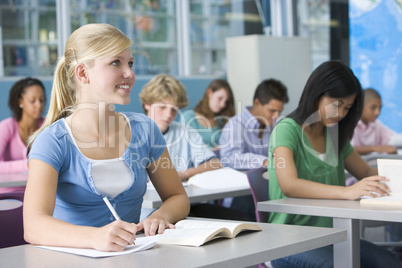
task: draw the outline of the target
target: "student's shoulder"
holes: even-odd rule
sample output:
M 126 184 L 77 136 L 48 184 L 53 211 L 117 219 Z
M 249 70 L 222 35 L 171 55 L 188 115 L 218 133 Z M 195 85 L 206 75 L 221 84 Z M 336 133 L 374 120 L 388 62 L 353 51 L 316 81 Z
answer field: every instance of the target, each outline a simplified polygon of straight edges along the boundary
M 0 124 L 13 124 L 17 122 L 15 118 L 13 117 L 10 117 L 6 118 L 0 121 Z
M 51 151 L 56 152 L 54 151 L 60 152 L 64 151 L 69 144 L 73 144 L 69 136 L 68 131 L 65 125 L 65 119 L 59 119 L 50 125 L 43 129 L 43 130 L 35 139 L 32 145 L 31 153 L 43 152 L 52 148 Z M 53 150 L 55 148 L 61 148 L 58 150 Z
M 298 135 L 301 130 L 300 126 L 298 124 L 294 119 L 288 118 L 284 118 L 280 120 L 279 120 L 274 127 L 274 132 L 278 135 L 283 137 L 287 136 L 287 137 L 291 136 Z
M 11 129 L 17 127 L 18 127 L 18 125 L 16 119 L 12 117 L 10 117 L 5 119 L 4 119 L 0 121 L 0 125 L 1 129 Z
M 239 114 L 235 115 L 229 118 L 227 122 L 224 127 L 229 127 L 229 125 L 234 124 L 236 124 L 241 125 L 242 123 L 242 114 Z
M 200 126 L 198 122 L 197 117 L 200 115 L 197 115 L 193 109 L 190 109 L 183 112 L 179 115 L 180 118 L 182 123 L 185 123 L 190 125 L 196 128 L 199 128 Z
M 121 113 L 128 121 L 130 125 L 131 131 L 137 133 L 141 133 L 145 134 L 146 133 L 150 133 L 159 130 L 154 121 L 153 121 L 147 116 L 145 114 L 132 112 L 121 112 Z
M 60 138 L 65 135 L 68 134 L 68 131 L 65 125 L 65 119 L 59 119 L 51 124 L 51 125 L 43 129 L 43 131 L 39 134 L 38 138 L 42 136 L 48 136 L 46 137 L 53 136 L 57 138 Z
M 2 136 L 3 139 L 9 139 L 17 135 L 19 135 L 18 124 L 18 123 L 15 118 L 11 117 L 0 121 L 0 132 Z
M 183 112 L 182 111 L 183 116 L 186 120 L 190 119 L 196 116 L 195 113 L 196 112 L 192 109 L 189 109 L 187 110 Z
M 286 117 L 281 119 L 276 123 L 276 127 L 283 128 L 287 128 L 292 129 L 299 128 L 299 126 L 297 122 L 294 119 Z
M 389 128 L 387 126 L 378 119 L 373 122 L 374 127 L 381 129 L 385 128 Z

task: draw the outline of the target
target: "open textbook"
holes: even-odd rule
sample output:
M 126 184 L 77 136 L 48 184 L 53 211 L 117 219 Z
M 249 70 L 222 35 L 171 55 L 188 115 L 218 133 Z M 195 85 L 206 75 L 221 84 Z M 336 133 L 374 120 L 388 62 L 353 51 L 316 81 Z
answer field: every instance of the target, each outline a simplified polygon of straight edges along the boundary
M 183 182 L 183 186 L 187 186 L 192 185 L 200 188 L 216 190 L 226 189 L 233 188 L 248 188 L 249 185 L 246 173 L 230 168 L 226 167 L 224 168 L 208 171 L 194 175 L 186 182 Z M 151 182 L 147 182 L 147 189 L 154 189 L 154 188 Z
M 394 159 L 377 159 L 378 171 L 378 175 L 387 177 L 390 181 L 384 183 L 390 188 L 391 192 L 389 196 L 384 196 L 373 198 L 369 197 L 360 199 L 360 203 L 363 205 L 384 205 L 391 206 L 402 207 L 402 160 Z
M 153 247 L 157 242 L 158 238 L 155 236 L 149 236 L 147 237 L 138 237 L 135 241 L 135 245 L 131 245 L 126 247 L 123 251 L 117 252 L 108 252 L 100 251 L 93 249 L 77 248 L 61 247 L 39 246 L 37 247 L 41 248 L 56 251 L 72 254 L 95 258 L 117 256 L 127 254 L 140 251 L 146 250 Z
M 241 223 L 221 221 L 199 220 L 182 220 L 176 223 L 176 229 L 166 229 L 162 235 L 158 235 L 158 244 L 170 244 L 177 245 L 194 246 L 198 247 L 211 240 L 223 237 L 226 238 L 235 238 L 240 232 L 247 231 L 262 231 L 261 227 L 255 223 Z

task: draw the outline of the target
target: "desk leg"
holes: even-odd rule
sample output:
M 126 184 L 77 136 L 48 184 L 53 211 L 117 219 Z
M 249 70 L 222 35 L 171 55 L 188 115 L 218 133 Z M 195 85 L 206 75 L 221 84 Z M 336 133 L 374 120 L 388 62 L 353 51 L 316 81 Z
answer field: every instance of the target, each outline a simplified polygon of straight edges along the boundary
M 333 218 L 333 228 L 346 229 L 347 231 L 347 241 L 341 242 L 334 244 L 334 268 L 360 268 L 360 241 L 359 224 L 359 220 L 344 218 Z

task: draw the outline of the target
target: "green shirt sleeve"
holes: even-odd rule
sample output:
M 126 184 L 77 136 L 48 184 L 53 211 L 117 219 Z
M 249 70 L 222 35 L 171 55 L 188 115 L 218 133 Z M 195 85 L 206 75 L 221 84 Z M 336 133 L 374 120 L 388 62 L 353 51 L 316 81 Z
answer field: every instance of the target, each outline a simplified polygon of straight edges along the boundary
M 344 160 L 351 154 L 354 149 L 350 142 L 347 142 L 347 143 L 342 150 L 341 155 L 342 155 L 342 159 Z

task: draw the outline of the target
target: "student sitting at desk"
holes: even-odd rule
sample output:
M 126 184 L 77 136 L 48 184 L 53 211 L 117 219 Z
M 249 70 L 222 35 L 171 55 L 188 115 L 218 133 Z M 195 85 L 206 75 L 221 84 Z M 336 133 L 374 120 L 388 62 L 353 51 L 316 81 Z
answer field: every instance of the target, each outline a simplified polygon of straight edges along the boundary
M 167 148 L 175 168 L 178 172 L 181 179 L 186 180 L 195 175 L 209 170 L 218 169 L 222 167 L 216 156 L 208 146 L 203 142 L 201 137 L 198 132 L 185 124 L 174 121 L 179 111 L 188 105 L 188 101 L 184 87 L 181 82 L 172 76 L 164 74 L 161 74 L 151 79 L 143 88 L 139 95 L 142 103 L 144 111 L 156 124 L 166 140 Z
M 256 89 L 253 99 L 253 106 L 244 108 L 242 113 L 231 118 L 223 128 L 219 142 L 220 144 L 220 156 L 223 165 L 237 169 L 247 169 L 258 168 L 263 166 L 267 166 L 267 160 L 269 139 L 276 120 L 280 115 L 283 109 L 284 104 L 288 102 L 287 88 L 279 81 L 274 79 L 269 79 L 261 82 Z
M 365 155 L 375 152 L 393 154 L 397 153 L 397 147 L 389 145 L 390 137 L 396 134 L 396 133 L 384 125 L 377 119 L 380 113 L 382 107 L 381 96 L 377 91 L 371 88 L 363 90 L 364 102 L 363 112 L 360 119 L 354 131 L 354 134 L 351 143 L 358 154 Z
M 107 24 L 87 24 L 74 31 L 67 41 L 64 54 L 60 59 L 56 67 L 49 110 L 44 125 L 31 137 L 32 147 L 29 156 L 29 174 L 24 203 L 24 228 L 25 238 L 28 242 L 40 245 L 91 248 L 103 251 L 120 251 L 133 242 L 137 231 L 144 231 L 145 235 L 153 235 L 164 232 L 165 228 L 174 228 L 174 223 L 187 216 L 189 209 L 189 201 L 178 175 L 171 163 L 164 139 L 154 122 L 144 115 L 133 113 L 115 113 L 114 104 L 127 105 L 130 101 L 130 93 L 135 80 L 133 69 L 134 60 L 130 49 L 132 42 L 119 29 Z M 146 191 L 146 183 L 148 175 L 163 200 L 163 205 L 149 217 L 138 224 L 143 197 Z M 108 199 L 122 220 L 116 220 L 102 198 Z M 156 164 L 162 158 L 166 165 Z
M 359 120 L 363 105 L 363 100 L 361 86 L 358 80 L 347 66 L 337 61 L 329 61 L 320 65 L 311 75 L 306 84 L 298 106 L 294 111 L 276 125 L 270 140 L 268 173 L 269 171 L 269 195 L 271 200 L 282 199 L 288 197 L 330 199 L 339 199 L 356 200 L 365 195 L 375 197 L 373 191 L 383 195 L 388 195 L 388 188 L 382 183 L 386 178 L 377 176 L 377 170 L 370 167 L 351 146 L 349 141 L 353 134 L 353 130 Z M 333 267 L 333 246 L 327 246 L 322 248 L 271 261 L 274 268 L 283 267 Z M 401 267 L 402 263 L 389 251 L 369 242 L 361 240 L 361 267 Z M 269 223 L 304 225 L 322 227 L 332 227 L 332 218 L 278 213 L 270 213 Z M 350 187 L 345 187 L 345 168 L 360 181 Z
M 11 111 L 13 116 L 0 122 L 0 173 L 5 174 L 27 172 L 28 170 L 27 145 L 28 137 L 38 129 L 43 123 L 42 113 L 44 109 L 46 98 L 45 89 L 41 81 L 37 79 L 28 77 L 17 81 L 12 87 L 9 93 L 8 105 Z M 0 192 L 7 192 L 20 191 L 25 189 L 25 187 L 9 187 L 7 188 L 0 188 Z
M 174 166 L 177 170 L 181 179 L 186 180 L 197 174 L 216 169 L 222 168 L 220 161 L 209 147 L 203 143 L 202 139 L 198 132 L 187 125 L 180 122 L 174 121 L 180 109 L 186 107 L 188 103 L 186 92 L 182 83 L 172 76 L 164 74 L 161 74 L 151 79 L 143 88 L 139 95 L 142 102 L 144 111 L 157 125 L 165 138 L 168 150 Z M 249 219 L 243 213 L 216 205 L 208 204 L 193 204 L 191 207 L 190 216 L 244 220 Z M 147 211 L 144 208 L 143 213 L 148 214 L 153 211 Z M 161 161 L 160 166 L 165 164 Z
M 183 114 L 186 124 L 198 131 L 202 138 L 204 143 L 214 150 L 219 149 L 219 139 L 221 130 L 229 118 L 235 115 L 233 94 L 229 83 L 221 79 L 216 79 L 209 84 L 202 99 L 198 103 L 194 109 L 186 110 Z
M 20 80 L 15 83 L 10 90 L 8 104 L 13 116 L 0 122 L 0 173 L 16 173 L 28 171 L 27 145 L 28 137 L 36 131 L 42 125 L 43 121 L 42 115 L 45 105 L 46 98 L 45 89 L 41 81 L 37 79 L 28 77 Z
M 226 124 L 222 131 L 220 139 L 220 159 L 223 165 L 241 170 L 247 170 L 267 166 L 268 158 L 268 151 L 269 139 L 273 128 L 284 107 L 284 104 L 288 102 L 287 88 L 279 81 L 274 79 L 268 79 L 261 82 L 256 88 L 253 99 L 253 106 L 244 108 L 242 113 L 231 118 Z M 224 206 L 241 211 L 249 216 L 251 220 L 255 220 L 255 209 L 254 202 L 251 196 L 241 196 L 243 197 L 227 198 L 224 201 Z

